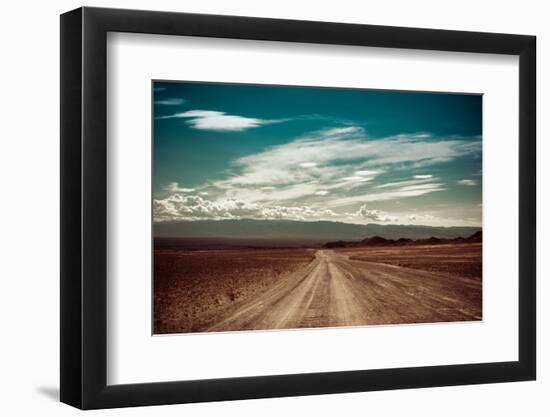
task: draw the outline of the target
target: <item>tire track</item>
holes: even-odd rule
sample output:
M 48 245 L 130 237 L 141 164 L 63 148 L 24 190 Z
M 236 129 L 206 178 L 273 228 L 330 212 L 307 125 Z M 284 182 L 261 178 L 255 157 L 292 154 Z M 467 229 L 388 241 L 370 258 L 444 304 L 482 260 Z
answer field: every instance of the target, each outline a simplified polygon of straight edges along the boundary
M 330 250 L 319 250 L 310 264 L 278 283 L 261 296 L 251 300 L 243 300 L 234 306 L 216 323 L 203 331 L 219 331 L 348 326 L 364 325 L 477 320 L 481 319 L 481 283 L 474 280 L 438 273 L 434 273 L 379 263 L 351 260 L 346 256 Z

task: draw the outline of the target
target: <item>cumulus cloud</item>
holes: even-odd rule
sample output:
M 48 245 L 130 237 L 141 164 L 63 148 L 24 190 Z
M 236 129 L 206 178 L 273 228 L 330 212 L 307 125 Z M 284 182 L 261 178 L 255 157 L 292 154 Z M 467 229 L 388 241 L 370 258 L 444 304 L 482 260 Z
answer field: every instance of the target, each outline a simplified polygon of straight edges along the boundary
M 261 126 L 263 125 L 281 122 L 283 120 L 267 120 L 227 114 L 225 112 L 205 110 L 189 110 L 189 111 L 177 113 L 170 115 L 157 117 L 157 119 L 165 119 L 180 118 L 187 119 L 187 123 L 193 128 L 202 130 L 225 131 L 240 131 Z
M 180 105 L 187 101 L 181 98 L 167 98 L 169 99 L 156 100 L 155 99 L 154 104 L 161 105 L 165 105 L 169 106 Z
M 398 221 L 398 218 L 390 215 L 379 210 L 368 209 L 367 205 L 362 205 L 355 214 L 355 216 L 367 219 L 378 222 L 394 222 Z
M 413 215 L 409 215 L 408 218 L 411 221 L 419 221 L 424 222 L 429 221 L 435 219 L 435 217 L 431 215 L 427 214 L 411 214 Z
M 223 198 L 215 200 L 209 200 L 196 195 L 173 194 L 163 199 L 155 199 L 153 206 L 155 221 L 201 220 L 247 219 L 271 219 L 314 220 L 331 218 L 337 216 L 331 209 L 316 209 L 309 206 L 292 206 L 288 207 L 277 205 L 268 206 L 257 203 L 252 203 L 241 200 Z
M 477 181 L 475 180 L 467 179 L 463 179 L 456 182 L 459 183 L 457 184 L 469 186 L 473 186 L 477 185 Z

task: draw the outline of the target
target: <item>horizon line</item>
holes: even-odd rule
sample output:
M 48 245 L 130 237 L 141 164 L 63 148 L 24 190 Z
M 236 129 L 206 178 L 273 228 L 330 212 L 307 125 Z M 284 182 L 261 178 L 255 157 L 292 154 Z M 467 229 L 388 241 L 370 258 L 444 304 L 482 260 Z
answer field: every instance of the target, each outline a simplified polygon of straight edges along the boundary
M 458 227 L 483 228 L 482 224 L 480 225 L 466 225 L 434 226 L 422 224 L 391 223 L 385 224 L 372 222 L 370 223 L 356 223 L 331 220 L 304 220 L 282 219 L 265 219 L 243 218 L 237 219 L 206 219 L 184 220 L 168 220 L 160 221 L 153 219 L 153 225 L 158 224 L 166 224 L 189 223 L 210 221 L 211 222 L 234 221 L 255 221 L 259 222 L 280 221 L 303 223 L 318 223 L 322 222 L 331 223 L 351 225 L 362 226 L 374 225 L 379 226 L 411 226 L 418 227 L 441 228 L 454 228 Z

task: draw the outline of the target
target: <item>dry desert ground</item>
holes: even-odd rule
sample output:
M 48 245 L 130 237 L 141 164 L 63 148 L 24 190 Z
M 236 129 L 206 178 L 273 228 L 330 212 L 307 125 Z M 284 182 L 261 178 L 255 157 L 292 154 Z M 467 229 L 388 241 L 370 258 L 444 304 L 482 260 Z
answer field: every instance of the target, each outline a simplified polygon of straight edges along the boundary
M 218 250 L 192 250 L 156 249 L 154 255 L 154 334 L 277 329 L 466 321 L 482 320 L 482 243 L 469 243 L 452 244 L 338 248 L 297 248 L 277 249 L 261 248 Z

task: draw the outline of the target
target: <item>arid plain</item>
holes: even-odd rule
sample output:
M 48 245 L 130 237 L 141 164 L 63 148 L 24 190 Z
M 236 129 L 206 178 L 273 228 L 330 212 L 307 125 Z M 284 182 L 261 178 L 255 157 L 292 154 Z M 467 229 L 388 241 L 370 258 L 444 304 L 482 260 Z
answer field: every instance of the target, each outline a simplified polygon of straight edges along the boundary
M 482 319 L 482 243 L 475 238 L 451 240 L 398 241 L 372 240 L 363 244 L 327 244 L 320 247 L 209 249 L 192 250 L 175 247 L 156 249 L 154 255 L 154 334 L 351 326 L 391 324 L 473 321 Z

